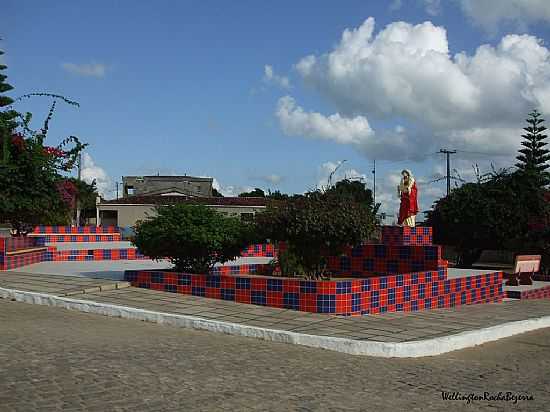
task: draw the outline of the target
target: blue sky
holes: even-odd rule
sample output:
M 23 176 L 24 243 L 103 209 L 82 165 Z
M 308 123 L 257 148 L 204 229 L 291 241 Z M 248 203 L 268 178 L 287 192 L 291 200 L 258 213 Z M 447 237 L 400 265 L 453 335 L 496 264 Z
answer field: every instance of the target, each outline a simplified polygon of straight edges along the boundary
M 324 182 L 332 169 L 345 158 L 337 176 L 360 176 L 372 187 L 372 160 L 377 159 L 377 194 L 384 211 L 395 214 L 398 200 L 394 188 L 401 168 L 412 168 L 420 184 L 422 208 L 426 208 L 443 193 L 445 183 L 427 183 L 444 173 L 443 157 L 434 153 L 444 146 L 461 150 L 452 160 L 462 178 L 471 179 L 473 162 L 486 171 L 492 161 L 498 166 L 512 166 L 524 117 L 534 107 L 550 115 L 550 62 L 546 43 L 550 38 L 550 6 L 539 0 L 454 0 L 350 1 L 341 2 L 297 1 L 260 2 L 256 1 L 157 1 L 62 1 L 50 2 L 6 0 L 0 18 L 0 33 L 9 82 L 15 87 L 12 96 L 39 91 L 58 93 L 79 101 L 81 108 L 60 105 L 50 128 L 50 145 L 73 133 L 89 144 L 85 176 L 97 178 L 106 196 L 113 196 L 114 183 L 124 175 L 183 173 L 215 177 L 226 195 L 255 187 L 278 189 L 284 192 L 302 192 Z M 38 98 L 18 103 L 17 110 L 34 112 L 37 128 L 49 107 L 48 100 Z

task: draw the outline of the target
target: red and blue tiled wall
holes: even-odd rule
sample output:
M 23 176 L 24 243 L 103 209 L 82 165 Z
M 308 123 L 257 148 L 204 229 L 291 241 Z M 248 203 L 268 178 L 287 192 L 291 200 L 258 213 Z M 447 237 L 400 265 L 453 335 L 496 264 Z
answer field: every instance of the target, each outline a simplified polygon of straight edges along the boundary
M 130 260 L 149 259 L 141 254 L 134 248 L 112 249 L 85 249 L 63 250 L 58 250 L 54 247 L 48 247 L 48 249 L 44 256 L 44 261 L 85 261 L 108 260 Z
M 121 240 L 121 235 L 118 233 L 114 233 L 112 234 L 100 234 L 96 235 L 92 234 L 78 234 L 62 235 L 32 234 L 31 236 L 35 236 L 44 239 L 44 242 L 51 243 L 76 242 L 112 242 Z
M 519 291 L 507 290 L 505 295 L 509 298 L 520 299 L 539 299 L 550 298 L 550 285 L 536 289 Z
M 134 286 L 177 293 L 213 298 L 280 308 L 286 308 L 309 312 L 345 315 L 357 315 L 401 311 L 414 311 L 426 309 L 444 308 L 467 304 L 498 302 L 503 301 L 502 272 L 474 276 L 466 278 L 446 279 L 446 270 L 432 271 L 359 279 L 336 281 L 324 281 L 266 277 L 201 275 L 153 271 L 125 271 L 125 279 Z
M 381 275 L 416 272 L 430 270 L 437 270 L 442 266 L 441 251 L 439 246 L 422 246 L 373 244 L 365 244 L 346 250 L 342 256 L 332 256 L 328 258 L 328 269 L 336 275 L 343 276 L 377 276 Z
M 277 257 L 277 252 L 276 248 L 274 244 L 254 244 L 245 249 L 241 253 L 241 257 Z
M 425 227 L 419 226 L 415 227 L 399 226 L 381 226 L 381 243 L 388 245 L 399 245 L 422 246 L 427 246 L 432 245 L 433 235 L 431 227 Z
M 73 226 L 47 226 L 41 225 L 34 228 L 33 234 L 105 234 L 120 233 L 120 228 L 116 226 L 81 226 L 77 227 Z

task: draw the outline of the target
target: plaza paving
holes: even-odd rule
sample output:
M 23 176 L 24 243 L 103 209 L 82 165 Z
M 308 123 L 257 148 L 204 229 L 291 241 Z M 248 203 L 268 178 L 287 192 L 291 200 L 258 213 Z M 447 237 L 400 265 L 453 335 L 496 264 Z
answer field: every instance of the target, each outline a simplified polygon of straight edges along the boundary
M 533 332 L 468 349 L 434 357 L 414 359 L 387 359 L 353 356 L 335 352 L 201 331 L 191 330 L 77 312 L 44 306 L 32 305 L 0 299 L 0 410 L 6 411 L 258 411 L 454 411 L 547 410 L 550 394 L 548 382 L 550 329 Z M 532 399 L 515 403 L 511 401 L 443 401 L 442 391 L 483 396 L 485 391 L 492 395 L 507 391 Z
M 511 300 L 498 304 L 491 304 L 460 306 L 455 308 L 430 310 L 410 313 L 397 312 L 371 316 L 345 317 L 317 314 L 238 303 L 233 302 L 131 287 L 125 282 L 75 277 L 9 271 L 0 273 L 0 288 L 47 293 L 59 296 L 66 296 L 66 291 L 71 291 L 72 297 L 84 300 L 179 315 L 189 315 L 204 319 L 238 324 L 248 326 L 313 335 L 381 342 L 407 342 L 442 337 L 516 321 L 539 318 L 550 315 L 550 299 L 517 301 Z

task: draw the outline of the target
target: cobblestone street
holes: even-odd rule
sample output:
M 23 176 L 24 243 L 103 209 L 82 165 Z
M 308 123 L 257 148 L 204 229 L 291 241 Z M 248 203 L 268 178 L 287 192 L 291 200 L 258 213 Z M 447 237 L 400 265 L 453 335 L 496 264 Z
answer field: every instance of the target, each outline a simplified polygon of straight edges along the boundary
M 5 411 L 91 410 L 95 411 L 226 410 L 306 411 L 321 410 L 545 410 L 550 397 L 548 380 L 550 341 L 550 330 L 546 329 L 436 357 L 415 359 L 388 359 L 350 356 L 334 352 L 199 331 L 189 330 L 15 302 L 0 299 L 0 404 Z M 462 394 L 505 391 L 532 396 L 533 400 L 515 403 L 500 401 L 442 401 L 442 391 L 458 391 Z

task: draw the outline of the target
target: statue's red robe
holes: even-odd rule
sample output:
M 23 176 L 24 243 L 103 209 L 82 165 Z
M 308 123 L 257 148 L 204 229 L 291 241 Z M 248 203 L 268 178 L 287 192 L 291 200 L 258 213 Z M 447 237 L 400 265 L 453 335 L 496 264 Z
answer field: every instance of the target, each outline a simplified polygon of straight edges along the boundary
M 399 213 L 398 224 L 401 225 L 408 217 L 416 215 L 418 212 L 417 191 L 416 182 L 414 182 L 409 193 L 404 190 L 401 194 L 401 200 Z

